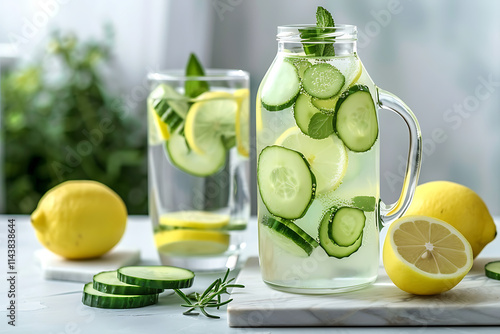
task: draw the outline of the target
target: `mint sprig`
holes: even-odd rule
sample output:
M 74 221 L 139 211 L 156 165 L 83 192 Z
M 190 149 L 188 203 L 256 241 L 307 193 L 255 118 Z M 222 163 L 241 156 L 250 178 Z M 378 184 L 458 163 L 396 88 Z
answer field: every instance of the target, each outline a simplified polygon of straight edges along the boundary
M 204 81 L 194 80 L 189 80 L 185 82 L 185 94 L 187 97 L 194 98 L 200 95 L 205 92 L 209 91 L 209 87 L 208 82 Z M 185 74 L 187 77 L 192 76 L 205 76 L 205 72 L 200 62 L 194 53 L 191 53 L 185 70 Z
M 333 126 L 333 116 L 321 113 L 315 113 L 311 118 L 308 127 L 308 135 L 314 139 L 322 139 L 326 138 L 331 135 L 334 131 Z
M 326 39 L 322 37 L 326 32 L 331 32 L 331 29 L 327 29 L 335 26 L 333 18 L 330 12 L 328 12 L 323 6 L 318 6 L 316 13 L 316 28 L 298 29 L 301 33 L 301 38 L 305 40 L 316 41 L 320 42 Z M 303 43 L 303 47 L 306 54 L 312 56 L 326 56 L 331 57 L 335 55 L 334 47 L 332 43 L 327 44 L 321 43 Z

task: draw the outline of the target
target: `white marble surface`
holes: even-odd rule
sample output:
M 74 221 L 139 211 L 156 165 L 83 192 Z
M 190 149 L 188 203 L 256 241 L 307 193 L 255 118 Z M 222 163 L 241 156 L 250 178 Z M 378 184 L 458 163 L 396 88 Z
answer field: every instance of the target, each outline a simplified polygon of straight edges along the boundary
M 125 310 L 109 310 L 86 307 L 81 302 L 83 284 L 74 282 L 46 280 L 42 277 L 42 271 L 34 255 L 34 251 L 40 248 L 27 216 L 14 216 L 0 215 L 0 260 L 0 265 L 4 273 L 0 281 L 0 333 L 83 334 L 88 333 L 97 334 L 118 333 L 123 334 L 134 333 L 163 334 L 178 333 L 229 334 L 239 333 L 332 333 L 332 328 L 322 327 L 296 328 L 289 327 L 279 328 L 229 328 L 226 308 L 215 312 L 222 319 L 210 319 L 200 316 L 182 316 L 184 309 L 179 306 L 183 301 L 175 295 L 161 294 L 158 304 L 142 308 Z M 128 248 L 139 247 L 141 251 L 141 264 L 160 264 L 155 249 L 149 218 L 142 216 L 131 216 L 125 234 L 118 246 Z M 5 278 L 7 257 L 7 221 L 15 217 L 17 225 L 17 263 L 18 279 L 16 289 L 17 315 L 16 328 L 7 325 L 6 311 L 8 286 Z M 417 327 L 351 327 L 337 328 L 334 332 L 343 334 L 404 333 L 465 333 L 498 334 L 500 327 L 430 327 L 424 325 Z M 254 218 L 249 226 L 244 257 L 257 255 L 257 224 Z M 193 287 L 186 292 L 201 291 L 220 274 L 197 274 Z M 500 243 L 498 239 L 484 250 L 484 256 L 500 256 Z M 236 275 L 239 270 L 234 270 L 231 275 Z
M 35 251 L 35 257 L 39 262 L 41 269 L 43 278 L 50 280 L 62 280 L 86 283 L 92 281 L 94 275 L 100 272 L 105 271 L 115 270 L 123 266 L 137 264 L 140 259 L 140 249 L 114 249 L 98 259 L 80 260 L 67 260 L 53 253 L 46 249 L 42 248 Z
M 406 293 L 394 286 L 381 266 L 378 279 L 372 286 L 353 292 L 331 295 L 304 295 L 285 293 L 271 289 L 260 278 L 260 272 L 257 258 L 250 258 L 238 277 L 238 282 L 245 285 L 245 289 L 234 291 L 232 295 L 233 301 L 228 307 L 228 325 L 238 327 L 303 326 L 437 326 L 468 325 L 500 325 L 500 282 L 487 278 L 484 274 L 484 265 L 494 258 L 477 258 L 472 269 L 454 289 L 437 296 L 417 296 Z

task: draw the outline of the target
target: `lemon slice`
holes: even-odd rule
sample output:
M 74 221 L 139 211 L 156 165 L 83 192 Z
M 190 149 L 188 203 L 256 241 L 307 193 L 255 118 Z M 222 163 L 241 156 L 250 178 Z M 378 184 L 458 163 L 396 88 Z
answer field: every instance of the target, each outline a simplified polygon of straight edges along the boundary
M 385 240 L 383 252 L 383 262 L 387 273 L 396 286 L 407 292 L 420 295 L 430 295 L 445 292 L 457 285 L 472 267 L 473 255 L 471 246 L 462 234 L 450 224 L 437 219 L 425 216 L 408 216 L 399 219 L 390 226 Z
M 342 141 L 334 134 L 325 139 L 317 140 L 304 135 L 298 127 L 292 127 L 285 131 L 277 140 L 275 144 L 300 152 L 307 160 L 316 179 L 318 193 L 323 193 L 334 190 L 339 186 L 346 172 L 348 161 L 347 151 Z
M 215 146 L 220 145 L 224 146 L 222 139 L 223 135 L 226 139 L 235 135 L 235 127 L 236 113 L 238 109 L 238 105 L 233 95 L 226 92 L 206 92 L 199 96 L 189 110 L 185 122 L 185 136 L 190 148 L 198 154 L 208 154 Z
M 230 239 L 229 234 L 215 231 L 209 231 L 185 229 L 176 229 L 172 230 L 165 230 L 156 232 L 154 236 L 157 249 L 160 253 L 164 253 L 182 255 L 214 255 L 224 253 L 228 248 Z
M 150 122 L 149 127 L 150 127 L 149 136 L 150 142 L 152 145 L 160 143 L 162 141 L 170 139 L 170 133 L 167 124 L 162 121 L 158 115 L 153 109 L 150 105 L 150 103 L 148 100 L 148 112 L 150 116 L 148 120 Z
M 160 218 L 160 225 L 188 228 L 201 229 L 218 229 L 224 227 L 229 224 L 230 218 L 228 215 L 223 215 L 209 212 L 199 211 L 181 211 L 177 212 L 174 212 L 163 215 Z
M 237 145 L 237 149 L 240 154 L 245 157 L 249 157 L 249 144 L 250 140 L 249 133 L 249 116 L 250 112 L 249 107 L 249 89 L 237 89 L 234 93 L 239 105 L 238 111 L 236 114 L 236 125 L 235 123 Z

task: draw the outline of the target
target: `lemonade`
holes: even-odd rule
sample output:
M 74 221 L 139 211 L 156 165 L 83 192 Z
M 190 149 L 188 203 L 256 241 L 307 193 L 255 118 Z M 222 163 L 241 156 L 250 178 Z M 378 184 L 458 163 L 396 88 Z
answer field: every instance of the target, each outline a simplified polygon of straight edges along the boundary
M 257 95 L 256 110 L 259 253 L 262 279 L 273 288 L 289 292 L 316 294 L 348 291 L 369 285 L 376 280 L 379 267 L 379 226 L 387 224 L 401 216 L 409 205 L 418 179 L 421 157 L 421 138 L 417 120 L 409 108 L 394 95 L 376 87 L 358 57 L 356 48 L 357 30 L 353 25 L 335 25 L 331 14 L 322 7 L 318 7 L 316 25 L 295 25 L 278 27 L 278 54 L 262 81 Z M 404 119 L 409 131 L 410 143 L 408 162 L 401 195 L 397 202 L 387 205 L 380 200 L 379 141 L 379 125 L 377 109 L 385 109 L 396 113 Z
M 157 73 L 149 75 L 154 87 L 148 99 L 148 118 L 150 213 L 153 222 L 155 243 L 163 264 L 170 264 L 197 270 L 215 270 L 234 266 L 239 253 L 244 245 L 243 235 L 249 215 L 248 167 L 249 145 L 248 132 L 249 102 L 248 75 L 242 71 L 208 71 L 206 75 L 193 78 L 174 72 Z M 190 82 L 198 83 L 195 94 L 191 94 L 193 85 L 187 87 Z
M 355 54 L 332 57 L 309 57 L 279 53 L 261 85 L 260 95 L 256 100 L 260 104 L 263 128 L 257 131 L 259 198 L 259 232 L 262 275 L 265 281 L 275 287 L 293 291 L 308 288 L 311 293 L 332 289 L 364 285 L 375 280 L 378 268 L 378 219 L 379 183 L 378 158 L 379 154 L 378 121 L 374 106 L 376 89 L 372 81 Z M 279 97 L 267 96 L 273 105 L 266 105 L 266 94 L 271 95 L 276 86 L 285 86 L 280 82 L 285 75 L 288 83 L 293 82 L 298 90 L 292 104 L 279 106 Z M 359 120 L 340 120 L 341 115 L 335 108 L 349 103 L 349 110 L 359 109 Z M 329 124 L 326 129 L 315 129 L 313 125 L 316 115 L 325 116 L 319 124 L 334 123 L 337 114 L 337 131 Z M 358 131 L 360 139 L 342 132 L 341 126 L 360 127 L 348 131 Z M 329 87 L 334 75 L 343 76 L 339 87 Z M 321 80 L 321 76 L 330 76 L 325 82 L 315 86 L 315 80 Z M 337 217 L 338 224 L 328 224 Z M 342 104 L 337 103 L 339 99 L 345 99 Z M 314 84 L 308 86 L 306 79 Z

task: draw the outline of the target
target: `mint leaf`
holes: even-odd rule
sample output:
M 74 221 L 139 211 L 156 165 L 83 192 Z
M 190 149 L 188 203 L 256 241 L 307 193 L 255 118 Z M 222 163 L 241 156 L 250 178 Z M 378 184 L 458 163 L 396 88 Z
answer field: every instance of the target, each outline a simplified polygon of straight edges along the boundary
M 319 28 L 334 27 L 335 25 L 332 15 L 327 11 L 324 7 L 318 6 L 316 14 L 316 26 Z M 318 44 L 321 45 L 321 50 L 316 50 L 316 56 L 328 56 L 330 57 L 335 55 L 334 47 L 333 44 Z M 321 54 L 318 55 L 318 51 L 321 51 Z M 321 32 L 325 32 L 322 29 Z
M 314 139 L 323 139 L 328 137 L 334 132 L 333 127 L 333 117 L 322 113 L 315 113 L 311 118 L 308 127 L 308 135 Z
M 318 6 L 316 14 L 316 23 L 317 27 L 321 28 L 326 27 L 333 27 L 335 26 L 333 18 L 331 14 L 324 7 L 320 6 Z
M 376 201 L 375 197 L 371 196 L 357 196 L 353 198 L 352 202 L 353 206 L 361 210 L 365 211 L 370 212 L 375 210 Z
M 209 84 L 205 81 L 190 80 L 185 82 L 185 95 L 189 97 L 194 98 L 209 90 Z M 204 76 L 205 74 L 203 67 L 194 53 L 191 53 L 188 62 L 186 66 L 185 75 L 188 76 Z

